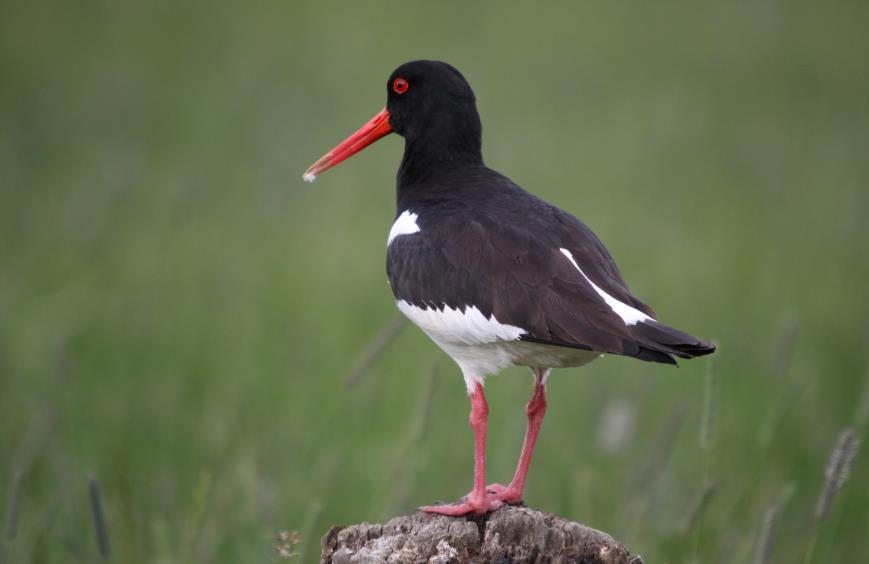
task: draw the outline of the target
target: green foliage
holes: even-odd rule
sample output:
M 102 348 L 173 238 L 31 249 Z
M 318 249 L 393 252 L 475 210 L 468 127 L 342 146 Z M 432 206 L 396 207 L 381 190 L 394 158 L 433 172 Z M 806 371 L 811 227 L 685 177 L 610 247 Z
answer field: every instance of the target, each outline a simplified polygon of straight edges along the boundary
M 471 443 L 462 377 L 414 327 L 403 330 L 351 389 L 343 384 L 357 356 L 394 313 L 383 269 L 386 233 L 394 213 L 393 176 L 402 151 L 400 138 L 388 138 L 307 186 L 300 175 L 311 162 L 382 107 L 388 72 L 406 60 L 424 57 L 449 60 L 466 74 L 479 97 L 486 161 L 522 185 L 584 219 L 608 245 L 637 296 L 654 305 L 661 319 L 719 343 L 714 379 L 704 383 L 708 360 L 685 362 L 679 370 L 613 357 L 551 376 L 551 406 L 528 482 L 527 503 L 609 531 L 651 562 L 801 560 L 812 535 L 814 562 L 869 561 L 869 490 L 845 483 L 823 522 L 813 520 L 828 455 L 843 427 L 865 433 L 869 256 L 869 40 L 866 3 L 600 3 L 504 7 L 503 3 L 180 3 L 19 2 L 4 6 L 0 24 L 0 497 L 4 513 L 0 561 L 91 562 L 99 557 L 86 476 L 98 483 L 112 559 L 119 562 L 276 561 L 279 531 L 299 531 L 299 559 L 312 560 L 318 537 L 333 523 L 371 521 L 464 493 L 471 485 Z M 530 378 L 518 368 L 489 381 L 491 480 L 508 480 L 520 447 Z M 631 431 L 601 448 L 601 416 L 617 400 Z M 857 454 L 851 474 L 866 476 L 866 458 Z

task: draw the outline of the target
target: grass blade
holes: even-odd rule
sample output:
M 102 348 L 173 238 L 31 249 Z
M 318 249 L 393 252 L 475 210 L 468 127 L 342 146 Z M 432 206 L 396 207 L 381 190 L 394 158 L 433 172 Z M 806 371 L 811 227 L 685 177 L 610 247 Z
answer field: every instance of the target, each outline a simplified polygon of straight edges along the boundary
M 18 525 L 18 519 L 20 508 L 20 503 L 21 489 L 23 476 L 21 468 L 17 467 L 14 471 L 12 479 L 10 483 L 9 494 L 7 505 L 6 520 L 6 537 L 9 541 L 13 541 L 17 535 Z
M 652 449 L 650 456 L 646 464 L 638 474 L 631 489 L 636 493 L 647 492 L 649 484 L 654 483 L 664 470 L 671 457 L 674 446 L 687 414 L 687 404 L 679 403 L 673 409 L 669 417 L 660 431 Z
M 701 491 L 688 514 L 682 529 L 684 536 L 690 536 L 695 529 L 699 522 L 701 522 L 706 511 L 717 489 L 718 483 L 716 479 L 712 478 L 706 480 Z
M 770 372 L 774 377 L 783 378 L 787 375 L 799 328 L 799 322 L 797 316 L 791 315 L 784 318 L 780 324 L 776 344 L 770 365 Z
M 854 423 L 857 428 L 864 428 L 869 421 L 869 368 L 868 366 L 864 378 L 862 388 L 855 410 Z
M 344 379 L 345 386 L 354 387 L 360 383 L 365 374 L 380 357 L 388 347 L 399 335 L 407 323 L 407 319 L 401 313 L 395 313 L 380 329 L 359 354 Z
M 853 428 L 847 428 L 839 434 L 836 445 L 830 455 L 825 472 L 825 483 L 818 501 L 815 514 L 816 522 L 820 523 L 826 518 L 836 494 L 843 486 L 849 477 L 851 465 L 857 453 L 859 446 L 859 441 Z
M 109 540 L 101 498 L 99 486 L 94 476 L 89 475 L 87 479 L 90 502 L 94 524 L 97 544 L 100 555 L 104 558 L 108 558 L 110 554 Z
M 830 455 L 825 471 L 825 482 L 818 499 L 815 514 L 815 524 L 813 533 L 808 545 L 804 560 L 805 564 L 811 564 L 819 536 L 820 526 L 827 516 L 837 493 L 843 486 L 850 474 L 850 468 L 859 447 L 859 440 L 854 429 L 849 427 L 840 432 L 835 446 Z
M 702 413 L 702 418 L 700 432 L 700 448 L 709 451 L 714 445 L 716 439 L 718 418 L 717 391 L 718 386 L 717 375 L 717 368 L 714 359 L 710 359 L 707 372 Z
M 787 484 L 775 501 L 768 505 L 762 518 L 754 553 L 753 564 L 769 564 L 773 546 L 775 529 L 780 511 L 790 498 L 794 492 L 794 488 L 793 484 Z

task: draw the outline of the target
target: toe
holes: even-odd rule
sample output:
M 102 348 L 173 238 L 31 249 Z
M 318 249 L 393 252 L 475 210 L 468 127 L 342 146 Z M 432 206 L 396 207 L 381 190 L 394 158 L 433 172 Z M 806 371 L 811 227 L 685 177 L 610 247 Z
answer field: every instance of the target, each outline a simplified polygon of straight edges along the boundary
M 513 504 L 522 502 L 522 492 L 512 488 L 507 487 L 499 494 L 499 499 L 508 504 Z
M 452 516 L 464 516 L 472 513 L 477 514 L 483 514 L 497 510 L 504 505 L 504 502 L 498 494 L 487 494 L 484 498 L 480 499 L 469 497 L 458 503 L 453 504 L 431 505 L 420 507 L 419 510 L 428 513 Z
M 465 502 L 463 503 L 439 505 L 434 505 L 424 506 L 419 508 L 422 512 L 451 516 L 462 516 L 474 512 L 474 508 L 469 503 Z
M 486 486 L 486 494 L 492 494 L 499 495 L 503 493 L 508 488 L 498 483 L 494 483 Z

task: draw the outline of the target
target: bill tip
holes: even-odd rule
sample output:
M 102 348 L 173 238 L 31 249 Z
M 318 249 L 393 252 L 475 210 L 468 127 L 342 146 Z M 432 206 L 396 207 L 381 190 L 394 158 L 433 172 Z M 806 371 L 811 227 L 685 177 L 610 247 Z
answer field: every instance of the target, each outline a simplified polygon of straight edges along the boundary
M 305 182 L 312 183 L 316 180 L 316 174 L 315 174 L 311 172 L 305 172 L 303 175 L 303 179 Z

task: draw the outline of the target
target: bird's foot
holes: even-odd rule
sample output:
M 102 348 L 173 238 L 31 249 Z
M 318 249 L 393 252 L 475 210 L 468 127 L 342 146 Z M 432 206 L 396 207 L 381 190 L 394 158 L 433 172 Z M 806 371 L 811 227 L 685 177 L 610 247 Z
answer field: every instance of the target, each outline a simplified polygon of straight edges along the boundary
M 487 486 L 486 489 L 487 496 L 490 495 L 494 496 L 502 502 L 507 505 L 520 503 L 522 500 L 522 492 L 511 485 L 506 487 L 498 483 L 494 483 Z
M 486 494 L 483 499 L 476 499 L 470 496 L 463 498 L 459 502 L 452 504 L 445 504 L 424 506 L 419 508 L 423 512 L 452 516 L 462 516 L 470 514 L 483 514 L 494 511 L 504 505 L 495 495 Z
M 494 511 L 503 506 L 520 502 L 522 494 L 511 488 L 498 484 L 492 484 L 486 487 L 485 496 L 481 499 L 475 498 L 473 493 L 469 493 L 456 503 L 424 506 L 419 508 L 423 512 L 454 516 L 462 516 L 470 514 L 483 514 Z

